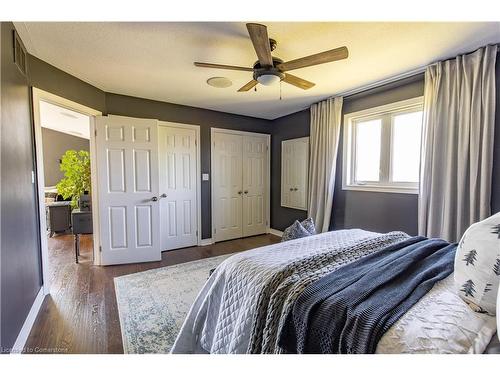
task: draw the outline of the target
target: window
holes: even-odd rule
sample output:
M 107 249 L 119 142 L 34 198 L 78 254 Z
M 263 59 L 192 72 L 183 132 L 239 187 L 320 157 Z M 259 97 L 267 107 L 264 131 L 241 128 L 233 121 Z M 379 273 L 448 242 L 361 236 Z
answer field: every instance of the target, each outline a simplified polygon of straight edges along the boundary
M 418 193 L 421 136 L 423 109 L 423 98 L 420 97 L 345 115 L 344 120 L 344 133 L 343 188 L 347 190 L 359 190 L 410 193 Z

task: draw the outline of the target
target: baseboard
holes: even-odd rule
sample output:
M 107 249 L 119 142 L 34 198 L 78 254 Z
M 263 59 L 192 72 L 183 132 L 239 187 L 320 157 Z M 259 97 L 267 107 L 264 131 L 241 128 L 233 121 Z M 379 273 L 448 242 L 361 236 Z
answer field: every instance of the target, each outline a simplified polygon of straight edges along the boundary
M 283 236 L 283 232 L 275 229 L 269 228 L 269 233 L 279 237 L 282 237 Z
M 202 239 L 200 242 L 199 246 L 205 246 L 213 244 L 214 242 L 212 238 L 208 238 L 206 239 Z
M 39 311 L 42 305 L 45 295 L 43 285 L 39 291 L 36 297 L 25 321 L 11 350 L 10 354 L 19 354 L 23 352 L 26 342 L 30 333 Z

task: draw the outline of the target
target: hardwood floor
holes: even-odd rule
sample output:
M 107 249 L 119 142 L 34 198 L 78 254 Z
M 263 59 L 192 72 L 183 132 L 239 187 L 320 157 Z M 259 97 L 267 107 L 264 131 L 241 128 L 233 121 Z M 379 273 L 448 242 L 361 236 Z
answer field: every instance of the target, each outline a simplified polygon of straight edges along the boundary
M 194 247 L 164 252 L 160 262 L 101 267 L 92 265 L 92 236 L 81 235 L 81 255 L 79 265 L 74 262 L 73 235 L 57 235 L 49 240 L 49 246 L 51 277 L 51 294 L 46 297 L 26 344 L 26 352 L 39 353 L 123 353 L 121 334 L 113 281 L 114 277 L 142 271 L 219 255 L 238 252 L 278 242 L 280 238 L 270 234 L 228 241 L 202 247 Z

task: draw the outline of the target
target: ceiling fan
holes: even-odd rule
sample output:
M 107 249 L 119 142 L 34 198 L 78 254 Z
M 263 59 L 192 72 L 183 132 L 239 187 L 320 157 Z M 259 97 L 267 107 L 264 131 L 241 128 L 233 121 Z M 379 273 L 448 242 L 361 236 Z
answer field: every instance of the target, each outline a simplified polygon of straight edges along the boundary
M 238 90 L 238 92 L 243 92 L 248 91 L 253 88 L 259 83 L 266 85 L 271 85 L 277 82 L 282 81 L 305 90 L 312 88 L 316 84 L 288 73 L 288 71 L 301 68 L 317 65 L 344 59 L 348 57 L 348 50 L 345 46 L 293 60 L 286 62 L 270 54 L 275 49 L 277 44 L 276 40 L 268 38 L 267 28 L 265 25 L 253 23 L 247 23 L 246 26 L 258 58 L 252 68 L 228 65 L 198 62 L 194 62 L 194 65 L 198 67 L 213 68 L 253 72 L 253 79 Z

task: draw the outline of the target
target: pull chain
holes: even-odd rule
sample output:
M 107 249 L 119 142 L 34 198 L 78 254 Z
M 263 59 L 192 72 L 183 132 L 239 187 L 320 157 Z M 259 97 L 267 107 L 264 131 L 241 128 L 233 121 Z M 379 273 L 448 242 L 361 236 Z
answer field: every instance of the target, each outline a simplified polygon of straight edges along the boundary
M 280 79 L 280 102 L 282 99 L 282 82 Z

